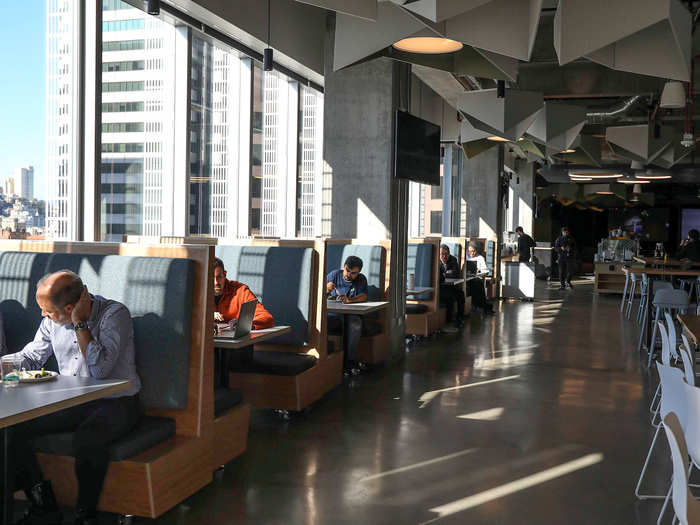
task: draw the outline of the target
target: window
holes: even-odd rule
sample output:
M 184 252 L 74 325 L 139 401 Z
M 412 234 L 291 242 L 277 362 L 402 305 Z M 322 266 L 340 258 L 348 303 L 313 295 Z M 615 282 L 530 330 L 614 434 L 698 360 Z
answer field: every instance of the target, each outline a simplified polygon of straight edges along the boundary
M 145 66 L 144 60 L 138 60 L 134 61 L 105 62 L 104 61 L 102 71 L 105 72 L 132 71 L 143 70 Z
M 145 85 L 144 81 L 125 81 L 121 82 L 102 82 L 102 89 L 103 93 L 116 92 L 139 91 L 143 91 Z
M 143 50 L 145 47 L 145 40 L 125 40 L 123 41 L 111 41 L 103 42 L 102 48 L 103 52 L 120 51 Z
M 430 234 L 441 234 L 442 230 L 442 211 L 430 211 Z
M 137 132 L 144 132 L 144 122 L 130 122 L 128 123 L 102 123 L 102 133 L 114 133 Z
M 102 103 L 102 113 L 115 112 L 139 112 L 144 111 L 144 102 L 116 102 L 112 103 Z
M 139 10 L 127 9 L 129 5 L 119 0 L 103 0 L 103 5 L 110 14 L 103 24 L 103 39 L 113 38 L 113 32 L 144 29 L 149 37 L 144 40 L 107 41 L 103 43 L 103 69 L 106 81 L 102 83 L 102 109 L 101 216 L 101 240 L 121 241 L 124 235 L 172 235 L 174 224 L 174 156 L 175 82 L 177 38 L 182 38 L 183 33 L 172 26 Z M 128 60 L 121 60 L 124 55 L 111 55 L 117 51 L 129 51 Z M 126 123 L 123 113 L 132 112 Z M 118 141 L 114 140 L 112 133 L 118 133 Z
M 102 26 L 103 32 L 119 31 L 130 30 L 140 30 L 144 29 L 144 21 L 143 17 L 138 19 L 115 20 L 111 21 L 104 21 Z
M 313 237 L 321 235 L 320 212 L 322 204 L 321 200 L 323 140 L 323 95 L 319 92 L 306 86 L 302 86 L 300 94 L 300 111 L 299 134 L 297 197 L 297 235 L 301 237 Z
M 443 196 L 442 192 L 443 178 L 441 174 L 440 181 L 440 185 L 434 185 L 430 186 L 430 191 L 431 199 L 435 200 L 436 199 L 442 199 Z

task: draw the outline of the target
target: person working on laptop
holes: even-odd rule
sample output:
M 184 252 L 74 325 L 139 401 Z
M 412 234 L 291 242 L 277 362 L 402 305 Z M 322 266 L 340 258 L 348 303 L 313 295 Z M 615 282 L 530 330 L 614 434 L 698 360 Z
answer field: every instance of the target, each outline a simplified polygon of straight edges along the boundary
M 214 288 L 215 306 L 214 319 L 218 322 L 230 322 L 231 320 L 238 319 L 242 305 L 248 301 L 257 300 L 257 298 L 245 284 L 235 281 L 226 279 L 226 273 L 223 261 L 219 258 L 215 258 L 214 269 Z M 265 308 L 262 303 L 258 301 L 255 312 L 252 328 L 256 330 L 273 327 L 274 323 L 274 318 Z
M 457 303 L 457 314 L 454 320 L 455 324 L 459 326 L 463 323 L 465 304 L 465 298 L 462 285 L 456 286 L 443 284 L 446 278 L 460 278 L 459 264 L 455 256 L 450 254 L 449 246 L 443 244 L 440 248 L 440 303 L 447 307 L 447 322 L 453 321 L 454 304 Z
M 467 250 L 467 261 L 472 261 L 476 263 L 476 272 L 468 281 L 468 290 L 469 294 L 472 298 L 472 308 L 482 308 L 485 313 L 493 313 L 492 306 L 487 302 L 484 284 L 484 278 L 490 274 L 490 271 L 483 256 L 479 254 L 479 250 L 478 245 L 474 243 L 470 243 Z
M 363 262 L 359 257 L 349 256 L 346 260 L 343 268 L 331 271 L 326 278 L 326 290 L 330 298 L 335 299 L 347 304 L 351 303 L 366 302 L 368 298 L 368 285 L 366 277 L 361 273 Z M 337 314 L 329 313 L 328 318 L 328 332 L 332 334 L 338 334 L 342 331 L 343 335 L 344 361 L 344 370 L 346 374 L 358 375 L 360 371 L 357 361 L 357 350 L 362 333 L 363 321 L 361 316 L 350 314 Z

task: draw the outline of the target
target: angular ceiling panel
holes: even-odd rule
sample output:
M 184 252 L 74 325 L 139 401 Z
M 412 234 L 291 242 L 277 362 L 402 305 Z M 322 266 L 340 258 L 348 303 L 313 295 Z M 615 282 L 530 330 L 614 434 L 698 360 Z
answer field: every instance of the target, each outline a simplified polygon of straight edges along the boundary
M 627 159 L 647 163 L 651 163 L 674 142 L 674 129 L 667 126 L 660 126 L 658 137 L 654 137 L 653 126 L 646 125 L 622 126 L 607 127 L 606 132 L 606 139 L 613 153 Z
M 488 3 L 493 0 L 416 0 L 408 3 L 400 0 L 392 0 L 396 3 L 402 4 L 407 9 L 434 22 L 439 22 L 461 14 Z
M 459 99 L 458 108 L 472 127 L 481 132 L 499 136 L 512 141 L 517 141 L 533 123 L 543 106 L 542 93 L 507 89 L 504 98 L 498 98 L 496 89 L 465 92 Z
M 551 102 L 545 102 L 544 107 L 526 133 L 536 142 L 546 145 L 551 150 L 558 152 L 569 149 L 581 131 L 586 122 L 586 109 L 580 106 Z
M 531 55 L 539 22 L 542 0 L 493 0 L 477 8 L 446 20 L 446 37 L 482 49 L 521 60 L 528 61 Z
M 690 59 L 692 51 L 692 14 L 677 0 L 617 0 L 613 2 L 606 0 L 560 0 L 554 20 L 554 43 L 560 65 L 584 57 L 613 69 L 652 76 L 688 81 L 690 76 Z
M 377 0 L 354 0 L 350 1 L 344 0 L 297 0 L 298 2 L 313 5 L 317 7 L 334 11 L 348 15 L 354 16 L 374 21 L 377 19 Z

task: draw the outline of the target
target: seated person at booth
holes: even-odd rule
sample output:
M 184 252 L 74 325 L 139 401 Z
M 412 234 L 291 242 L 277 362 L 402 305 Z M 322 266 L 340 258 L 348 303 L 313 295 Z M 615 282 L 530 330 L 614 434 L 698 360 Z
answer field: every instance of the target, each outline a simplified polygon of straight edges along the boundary
M 227 322 L 238 319 L 241 307 L 245 303 L 252 300 L 258 300 L 246 284 L 226 279 L 226 273 L 223 261 L 219 258 L 215 258 L 214 267 L 214 288 L 215 306 L 214 319 L 218 322 Z M 265 308 L 260 301 L 258 302 L 253 321 L 252 329 L 256 330 L 273 327 L 274 323 L 274 318 Z
M 86 525 L 97 524 L 96 511 L 109 461 L 108 445 L 126 434 L 138 423 L 140 415 L 138 394 L 142 385 L 136 370 L 133 325 L 129 310 L 121 303 L 96 295 L 89 294 L 80 277 L 71 271 L 64 270 L 43 277 L 38 283 L 36 297 L 43 318 L 34 339 L 15 355 L 23 359 L 22 367 L 32 370 L 41 369 L 52 354 L 56 357 L 60 375 L 131 381 L 129 387 L 119 393 L 21 423 L 13 427 L 10 453 L 14 459 L 16 486 L 23 489 L 29 501 L 28 515 L 19 522 L 24 525 L 62 523 L 62 516 L 57 506 L 50 482 L 44 480 L 33 450 L 33 440 L 38 436 L 55 433 L 74 432 L 75 472 L 78 484 L 77 510 L 75 524 Z
M 366 277 L 361 273 L 363 262 L 359 257 L 349 256 L 346 260 L 343 268 L 331 271 L 326 278 L 326 290 L 330 297 L 346 303 L 366 302 L 368 298 L 368 285 Z M 342 331 L 343 335 L 344 361 L 344 373 L 356 375 L 360 372 L 357 360 L 357 350 L 362 332 L 363 323 L 362 316 L 350 314 L 340 314 L 328 313 L 328 332 L 332 334 L 338 334 Z
M 694 262 L 700 262 L 700 232 L 696 229 L 691 229 L 688 233 L 687 238 L 682 241 L 677 257 L 681 260 L 688 259 Z
M 460 325 L 464 316 L 465 302 L 465 296 L 461 285 L 455 286 L 443 284 L 446 278 L 460 278 L 459 264 L 455 256 L 451 255 L 448 246 L 443 244 L 440 248 L 440 261 L 439 265 L 440 277 L 440 303 L 447 307 L 447 322 L 453 321 L 453 316 L 454 304 L 457 303 L 457 316 L 454 320 L 456 324 Z
M 483 256 L 478 253 L 478 247 L 475 243 L 470 243 L 467 250 L 467 260 L 476 262 L 477 268 L 477 274 L 467 282 L 468 288 L 468 292 L 472 299 L 472 306 L 475 308 L 482 308 L 485 313 L 493 313 L 492 306 L 487 302 L 486 297 L 483 278 L 489 275 L 490 271 Z

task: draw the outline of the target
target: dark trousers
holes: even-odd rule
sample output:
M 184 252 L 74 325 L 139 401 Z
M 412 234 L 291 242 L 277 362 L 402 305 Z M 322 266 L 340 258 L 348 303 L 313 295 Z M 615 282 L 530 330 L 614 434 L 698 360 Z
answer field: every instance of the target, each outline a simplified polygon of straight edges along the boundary
M 472 299 L 472 306 L 478 308 L 486 308 L 487 304 L 486 296 L 485 291 L 484 282 L 481 278 L 475 277 L 467 281 L 468 291 Z
M 91 510 L 96 509 L 109 462 L 108 451 L 109 444 L 128 433 L 136 424 L 140 416 L 140 406 L 138 395 L 96 400 L 16 425 L 11 429 L 10 448 L 15 469 L 15 487 L 26 491 L 44 479 L 34 452 L 34 438 L 48 434 L 73 432 L 73 449 L 75 457 L 75 472 L 78 483 L 78 496 L 77 507 Z
M 570 283 L 574 271 L 575 261 L 573 258 L 560 257 L 558 262 L 559 268 L 560 280 L 561 286 L 565 286 L 566 283 Z
M 342 332 L 343 338 L 344 362 L 352 362 L 356 361 L 357 351 L 362 333 L 362 317 L 358 315 L 346 314 L 340 314 L 328 313 L 328 333 L 336 335 Z
M 520 254 L 519 257 L 519 262 L 523 263 L 527 263 L 530 262 L 531 256 L 529 255 L 524 254 Z
M 457 304 L 457 320 L 463 319 L 465 307 L 465 296 L 462 290 L 461 286 L 440 285 L 440 304 L 441 304 L 447 307 L 447 320 L 449 321 L 453 320 L 454 305 Z

